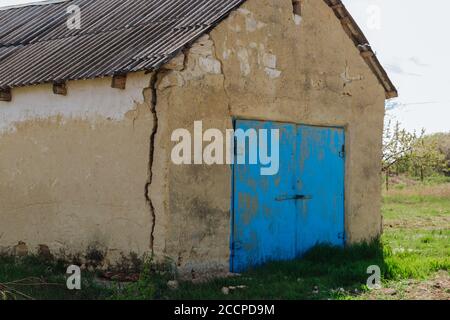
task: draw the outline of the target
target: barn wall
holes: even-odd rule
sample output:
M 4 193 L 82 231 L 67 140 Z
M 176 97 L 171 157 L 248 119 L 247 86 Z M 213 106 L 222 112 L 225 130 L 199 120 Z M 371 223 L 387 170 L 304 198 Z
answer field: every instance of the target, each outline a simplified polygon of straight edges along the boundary
M 159 75 L 157 109 L 161 118 L 158 134 L 166 152 L 170 152 L 170 135 L 176 128 L 186 128 L 192 132 L 194 120 L 202 120 L 204 129 L 217 128 L 223 132 L 232 126 L 232 117 L 281 121 L 315 125 L 343 126 L 346 130 L 347 148 L 346 179 L 346 228 L 348 244 L 371 239 L 379 235 L 381 227 L 380 200 L 380 165 L 381 141 L 384 111 L 384 90 L 366 64 L 329 7 L 323 1 L 303 0 L 302 18 L 293 15 L 291 0 L 249 0 L 208 35 L 199 40 L 188 53 L 182 70 L 165 71 Z M 169 256 L 184 270 L 208 268 L 227 269 L 229 256 L 231 180 L 231 168 L 227 166 L 185 165 L 177 166 L 168 161 L 166 170 L 168 186 L 168 211 L 156 211 L 155 240 L 155 252 Z
M 105 258 L 106 263 L 115 263 L 121 261 L 121 253 L 127 255 L 131 252 L 141 255 L 150 249 L 151 215 L 145 195 L 145 187 L 148 179 L 149 139 L 154 124 L 149 104 L 151 91 L 143 89 L 150 86 L 150 75 L 138 73 L 129 75 L 126 90 L 112 89 L 110 78 L 68 82 L 68 96 L 53 95 L 51 85 L 43 85 L 13 89 L 13 102 L 0 102 L 0 250 L 22 254 L 26 251 L 34 254 L 40 245 L 47 246 L 54 255 L 67 258 L 99 251 Z
M 153 248 L 158 257 L 168 257 L 183 270 L 228 269 L 230 228 L 231 168 L 226 165 L 174 165 L 169 158 L 174 143 L 170 139 L 174 129 L 184 128 L 193 131 L 194 121 L 203 120 L 203 128 L 232 129 L 232 117 L 292 122 L 316 125 L 345 126 L 347 147 L 346 182 L 346 230 L 349 244 L 373 238 L 380 234 L 380 166 L 381 140 L 384 112 L 384 91 L 347 36 L 332 11 L 323 1 L 303 0 L 302 19 L 293 15 L 291 0 L 250 0 L 207 35 L 203 37 L 159 72 L 155 86 L 151 88 L 151 75 L 130 73 L 125 91 L 110 88 L 110 79 L 68 82 L 68 97 L 53 95 L 51 85 L 13 89 L 13 102 L 1 102 L 0 135 L 0 247 L 1 251 L 35 252 L 40 245 L 48 246 L 53 254 L 70 255 L 83 254 L 96 247 L 106 254 L 105 264 L 119 262 L 123 253 L 146 254 Z M 156 105 L 151 108 L 152 93 L 155 93 Z

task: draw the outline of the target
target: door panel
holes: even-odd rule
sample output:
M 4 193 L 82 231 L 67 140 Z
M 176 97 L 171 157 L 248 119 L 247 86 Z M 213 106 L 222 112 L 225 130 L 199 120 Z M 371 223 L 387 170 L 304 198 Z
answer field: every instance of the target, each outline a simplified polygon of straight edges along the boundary
M 294 218 L 296 214 L 294 201 L 276 201 L 280 195 L 293 193 L 295 189 L 295 148 L 291 147 L 295 145 L 296 135 L 296 126 L 289 124 L 280 124 L 268 122 L 250 121 L 236 121 L 236 128 L 245 130 L 252 129 L 279 129 L 280 142 L 279 149 L 280 159 L 278 175 L 266 176 L 261 175 L 262 164 L 238 164 L 234 165 L 234 227 L 232 250 L 232 271 L 240 272 L 249 266 L 258 265 L 270 260 L 285 260 L 294 258 L 296 254 L 295 244 L 292 237 L 295 232 Z M 248 143 L 245 149 L 248 163 Z M 271 151 L 270 143 L 267 148 Z M 238 147 L 238 152 L 243 152 Z
M 340 246 L 344 245 L 344 147 L 344 129 L 304 126 L 299 126 L 297 136 L 296 170 L 297 188 L 300 194 L 309 195 L 309 200 L 297 202 L 299 214 L 297 224 L 299 231 L 297 235 L 297 253 L 301 255 L 317 244 L 324 243 Z
M 271 122 L 237 120 L 235 125 L 236 129 L 278 129 L 280 134 L 279 145 L 279 172 L 272 176 L 261 175 L 262 164 L 248 164 L 248 158 L 245 164 L 234 164 L 233 169 L 233 211 L 231 243 L 231 256 L 230 267 L 233 272 L 241 272 L 252 266 L 257 266 L 268 261 L 289 260 L 300 256 L 315 245 L 321 243 L 328 243 L 334 245 L 344 245 L 344 221 L 344 129 L 306 126 Z M 245 152 L 248 157 L 248 143 L 245 148 L 237 152 Z

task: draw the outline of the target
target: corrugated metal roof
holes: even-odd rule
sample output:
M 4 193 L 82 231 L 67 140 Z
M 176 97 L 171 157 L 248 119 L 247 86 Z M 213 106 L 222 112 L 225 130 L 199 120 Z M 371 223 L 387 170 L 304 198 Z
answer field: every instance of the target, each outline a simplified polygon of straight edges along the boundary
M 246 0 L 72 0 L 62 1 L 58 0 L 47 4 L 26 6 L 0 11 L 0 88 L 7 88 L 30 85 L 41 83 L 93 78 L 144 70 L 155 70 L 172 58 L 178 51 L 211 29 L 232 11 Z M 385 89 L 387 98 L 396 97 L 398 92 L 375 55 L 363 33 L 340 0 L 324 0 L 334 11 L 337 18 L 341 20 L 344 29 L 360 51 L 364 59 Z M 81 30 L 71 30 L 66 27 L 68 5 L 77 5 L 81 10 Z
M 0 11 L 0 87 L 16 87 L 48 82 L 93 78 L 135 71 L 156 69 L 165 63 L 181 49 L 212 28 L 245 0 L 72 0 L 64 2 L 16 8 Z M 66 25 L 68 15 L 66 11 L 68 6 L 74 4 L 81 8 L 81 30 L 69 30 Z

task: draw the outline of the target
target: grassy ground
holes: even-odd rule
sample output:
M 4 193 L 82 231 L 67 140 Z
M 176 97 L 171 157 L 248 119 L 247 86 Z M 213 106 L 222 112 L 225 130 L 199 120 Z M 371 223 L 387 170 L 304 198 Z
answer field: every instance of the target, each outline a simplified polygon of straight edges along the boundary
M 345 249 L 322 247 L 314 249 L 301 260 L 289 262 L 273 263 L 235 277 L 214 280 L 203 283 L 180 282 L 177 290 L 168 289 L 167 282 L 174 279 L 169 273 L 156 272 L 149 264 L 138 282 L 124 286 L 113 284 L 106 286 L 99 283 L 93 274 L 83 273 L 82 291 L 68 291 L 65 287 L 65 269 L 61 263 L 50 263 L 34 258 L 15 259 L 9 258 L 0 258 L 0 292 L 15 290 L 7 297 L 50 299 L 191 299 L 450 299 L 450 179 L 440 178 L 429 180 L 423 185 L 415 181 L 400 181 L 388 192 L 384 194 L 383 206 L 384 224 L 384 234 L 378 243 L 360 245 Z M 368 290 L 365 285 L 368 276 L 366 272 L 369 265 L 377 265 L 381 268 L 383 280 L 383 288 L 378 290 Z M 8 289 L 1 287 L 2 282 Z
M 360 298 L 407 299 L 450 299 L 450 278 L 449 274 L 450 258 L 450 178 L 441 177 L 427 179 L 424 183 L 406 179 L 396 185 L 388 192 L 384 192 L 383 203 L 384 229 L 382 240 L 384 244 L 391 252 L 390 256 L 385 258 L 385 262 L 392 276 L 385 279 L 384 289 L 366 293 Z
M 66 267 L 64 263 L 60 262 L 51 262 L 45 261 L 39 258 L 30 256 L 21 258 L 0 257 L 0 300 L 5 299 L 48 299 L 52 300 L 59 299 L 69 300 L 106 299 L 113 293 L 98 284 L 94 281 L 94 274 L 90 273 L 83 274 L 82 286 L 83 290 L 68 290 L 66 284 Z

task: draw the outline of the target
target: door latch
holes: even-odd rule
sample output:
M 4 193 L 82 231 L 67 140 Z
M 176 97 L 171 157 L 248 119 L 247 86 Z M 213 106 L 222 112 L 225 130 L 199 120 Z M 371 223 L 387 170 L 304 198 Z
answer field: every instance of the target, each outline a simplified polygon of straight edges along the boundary
M 280 196 L 275 199 L 277 201 L 297 200 L 308 200 L 312 199 L 312 196 L 307 195 L 303 195 L 297 194 L 299 195 L 285 196 Z
M 339 155 L 341 158 L 345 158 L 346 154 L 345 145 L 342 145 L 341 152 L 340 150 Z

